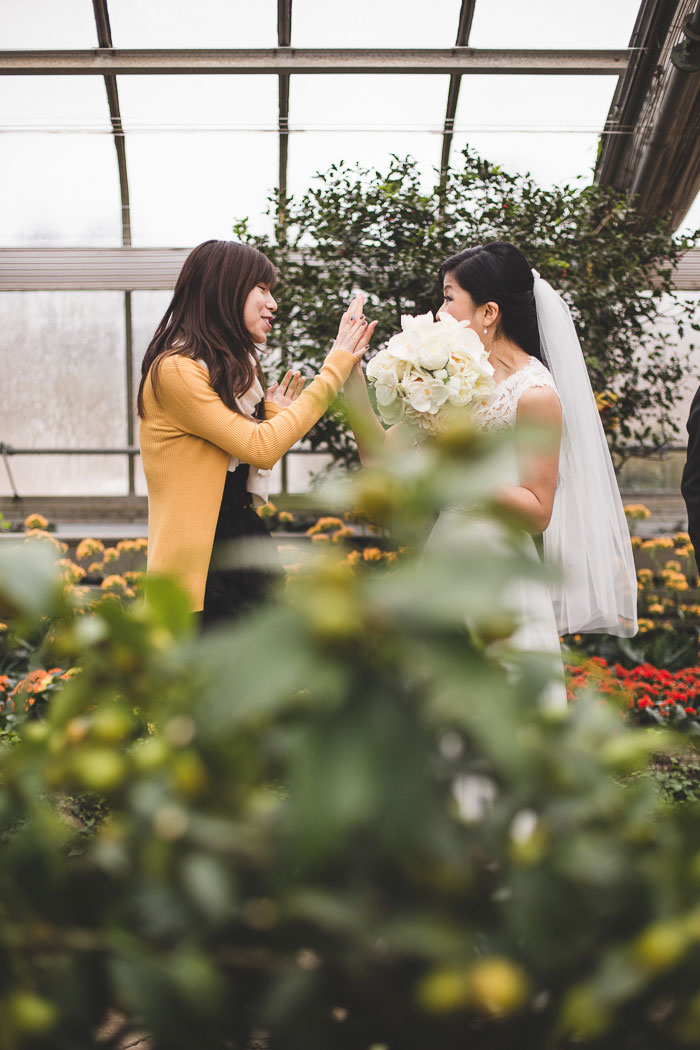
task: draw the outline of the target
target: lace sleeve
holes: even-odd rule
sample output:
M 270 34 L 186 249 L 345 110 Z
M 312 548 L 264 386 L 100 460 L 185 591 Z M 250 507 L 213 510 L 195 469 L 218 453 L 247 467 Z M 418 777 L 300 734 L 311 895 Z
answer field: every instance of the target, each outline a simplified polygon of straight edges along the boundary
M 537 388 L 549 388 L 557 392 L 554 380 L 548 369 L 534 358 L 529 366 L 515 373 L 515 380 L 513 384 L 513 397 L 515 410 L 523 393 L 530 389 Z
M 511 374 L 506 380 L 499 384 L 491 398 L 477 409 L 476 416 L 478 424 L 488 430 L 504 429 L 515 425 L 519 400 L 525 391 L 535 388 L 550 388 L 556 392 L 556 386 L 551 374 L 545 366 L 535 358 L 531 358 L 530 362 L 523 368 Z

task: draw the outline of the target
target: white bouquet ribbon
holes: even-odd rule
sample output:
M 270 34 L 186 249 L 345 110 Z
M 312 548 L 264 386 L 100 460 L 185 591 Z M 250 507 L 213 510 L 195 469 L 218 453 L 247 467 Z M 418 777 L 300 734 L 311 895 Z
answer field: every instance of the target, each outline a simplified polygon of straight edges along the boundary
M 437 432 L 455 408 L 462 408 L 488 398 L 494 390 L 493 370 L 483 344 L 467 321 L 458 321 L 448 314 L 435 318 L 430 314 L 401 317 L 402 329 L 368 362 L 366 377 L 374 384 L 378 410 L 386 423 L 391 424 L 404 420 L 422 429 Z

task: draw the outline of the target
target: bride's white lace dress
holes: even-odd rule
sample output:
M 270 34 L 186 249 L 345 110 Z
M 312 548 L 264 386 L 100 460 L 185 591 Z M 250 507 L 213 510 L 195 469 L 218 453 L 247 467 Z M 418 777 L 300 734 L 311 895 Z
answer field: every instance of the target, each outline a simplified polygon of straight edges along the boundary
M 565 708 L 567 701 L 559 636 L 552 602 L 545 582 L 534 579 L 518 577 L 510 583 L 501 597 L 503 603 L 517 618 L 519 626 L 508 644 L 516 650 L 523 652 L 539 652 L 551 654 L 555 670 L 553 680 L 540 700 L 546 707 Z M 525 391 L 539 387 L 548 387 L 556 391 L 555 383 L 548 369 L 537 358 L 531 358 L 528 364 L 498 383 L 492 395 L 478 407 L 475 414 L 478 425 L 489 432 L 515 427 L 519 400 Z M 502 546 L 503 541 L 495 522 L 464 520 L 463 543 L 492 544 L 496 549 Z M 453 535 L 460 511 L 456 508 L 443 513 L 432 534 L 431 541 L 438 538 L 443 526 L 449 525 Z M 520 485 L 516 455 L 513 449 L 504 473 L 499 479 L 502 483 Z M 526 556 L 540 562 L 533 538 L 523 533 L 523 550 Z
M 521 624 L 510 640 L 513 647 L 522 651 L 550 652 L 556 659 L 558 675 L 548 688 L 542 701 L 548 706 L 566 707 L 566 692 L 559 636 L 553 605 L 545 583 L 528 579 L 519 578 L 513 581 L 504 597 L 505 603 L 518 617 Z M 490 398 L 477 408 L 475 415 L 478 425 L 486 430 L 495 431 L 515 427 L 519 400 L 527 390 L 545 387 L 557 390 L 550 371 L 537 358 L 531 357 L 527 365 L 516 371 L 499 383 Z M 511 476 L 503 480 L 513 484 L 520 484 L 516 459 L 513 453 Z M 524 540 L 526 553 L 535 558 L 539 558 L 534 542 L 528 534 Z

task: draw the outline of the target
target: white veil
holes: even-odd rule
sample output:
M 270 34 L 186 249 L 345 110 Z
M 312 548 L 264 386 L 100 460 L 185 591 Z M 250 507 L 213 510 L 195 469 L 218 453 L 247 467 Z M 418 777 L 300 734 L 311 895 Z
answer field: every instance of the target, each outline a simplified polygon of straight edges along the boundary
M 543 360 L 552 375 L 562 404 L 563 423 L 558 482 L 551 521 L 543 536 L 545 562 L 555 568 L 561 578 L 549 586 L 560 633 L 602 632 L 631 637 L 637 630 L 637 584 L 630 537 L 610 454 L 574 324 L 566 302 L 535 270 L 534 291 Z

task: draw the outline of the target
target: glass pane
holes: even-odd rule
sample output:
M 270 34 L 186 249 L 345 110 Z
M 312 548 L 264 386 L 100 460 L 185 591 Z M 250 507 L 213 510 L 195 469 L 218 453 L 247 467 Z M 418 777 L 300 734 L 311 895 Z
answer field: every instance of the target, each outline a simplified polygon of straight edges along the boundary
M 2 415 L 0 440 L 17 448 L 126 447 L 125 341 L 123 295 L 117 292 L 19 292 L 0 295 L 0 325 L 12 350 L 0 357 L 0 389 L 13 391 Z M 84 494 L 117 495 L 127 492 L 126 458 L 114 456 L 91 457 L 20 456 L 9 461 L 20 495 L 43 494 L 71 495 Z M 0 494 L 10 494 L 9 482 L 3 469 L 0 473 Z
M 0 242 L 7 245 L 116 245 L 121 242 L 120 207 L 117 161 L 111 133 L 104 82 L 100 77 L 0 77 L 0 124 L 3 129 L 4 162 L 0 167 Z
M 134 380 L 133 397 L 135 405 L 141 375 L 141 369 L 143 358 L 157 326 L 164 314 L 172 297 L 172 291 L 160 291 L 132 292 L 133 371 Z
M 695 347 L 691 352 L 688 375 L 681 387 L 681 396 L 675 406 L 676 418 L 681 428 L 676 442 L 680 445 L 685 446 L 687 442 L 687 434 L 685 427 L 688 417 L 691 403 L 697 391 L 700 374 L 700 334 L 686 326 L 683 339 L 678 341 L 681 352 L 688 352 L 691 346 Z M 694 306 L 697 310 L 697 306 L 700 299 L 700 292 L 686 292 L 681 293 L 681 298 L 689 307 Z
M 681 231 L 690 233 L 700 228 L 700 195 L 699 193 L 680 226 Z
M 141 367 L 144 355 L 158 323 L 161 319 L 172 297 L 172 291 L 132 292 L 133 371 L 134 380 L 133 391 L 133 400 L 135 406 L 141 375 Z M 140 457 L 135 460 L 135 490 L 137 495 L 148 495 Z M 138 437 L 138 421 L 136 432 Z
M 319 0 L 293 0 L 291 44 L 296 47 L 375 48 L 414 47 L 451 47 L 455 44 L 460 12 L 460 0 L 431 0 L 430 4 L 418 4 L 406 5 L 405 0 L 353 0 L 353 4 L 341 7 L 336 3 L 324 3 Z
M 618 472 L 618 480 L 624 499 L 630 499 L 632 493 L 645 493 L 638 501 L 646 503 L 649 492 L 672 492 L 680 503 L 680 485 L 686 458 L 686 451 L 666 453 L 663 457 L 634 456 L 627 459 Z M 676 506 L 668 502 L 661 512 L 671 516 L 668 521 L 659 522 L 659 509 L 655 506 L 652 518 L 649 522 L 641 522 L 637 524 L 636 534 L 643 536 L 657 536 L 660 530 L 678 531 L 687 529 L 687 519 L 684 514 L 680 515 L 678 505 L 675 500 Z
M 121 243 L 120 206 L 115 151 L 111 139 L 73 135 L 57 136 L 39 134 L 14 137 L 11 144 L 5 143 L 5 162 L 0 167 L 0 243 L 7 246 L 115 246 Z
M 124 48 L 256 48 L 277 46 L 277 4 L 276 0 L 233 0 L 168 0 L 110 0 L 109 10 L 114 46 Z
M 44 496 L 122 496 L 128 493 L 128 470 L 126 457 L 112 455 L 78 456 L 56 455 L 32 456 L 18 455 L 9 457 L 9 464 L 15 487 L 21 497 Z M 13 494 L 4 465 L 0 462 L 0 495 L 9 496 Z
M 22 128 L 29 127 L 39 130 L 49 128 L 58 132 L 67 129 L 89 131 L 110 131 L 109 113 L 104 80 L 101 76 L 20 75 L 0 77 L 0 123 L 3 128 Z
M 211 237 L 230 237 L 233 220 L 250 215 L 254 228 L 272 228 L 261 219 L 268 193 L 276 186 L 278 161 L 277 117 L 278 109 L 277 78 L 257 76 L 141 76 L 120 78 L 119 85 L 123 119 L 126 130 L 134 245 L 193 245 Z
M 458 163 L 458 151 L 468 144 L 489 160 L 501 164 L 512 172 L 530 172 L 539 183 L 546 184 L 569 181 L 581 175 L 590 177 L 596 161 L 600 129 L 604 126 L 616 84 L 616 77 L 554 76 L 493 76 L 466 76 L 462 81 L 455 125 L 456 131 L 452 147 L 452 163 Z
M 440 75 L 342 74 L 324 75 L 301 75 L 291 78 L 290 97 L 290 127 L 296 128 L 380 130 L 395 129 L 410 131 L 428 128 L 442 131 L 450 77 Z
M 118 78 L 122 120 L 126 131 L 161 130 L 180 130 L 188 132 L 194 129 L 231 130 L 247 130 L 263 128 L 277 128 L 278 112 L 278 77 L 270 75 L 231 75 L 225 74 L 179 75 L 154 75 L 124 75 Z M 187 142 L 183 139 L 183 149 L 187 149 Z
M 526 4 L 519 0 L 500 0 L 497 4 L 480 1 L 476 4 L 469 45 L 479 48 L 548 49 L 615 49 L 628 47 L 641 0 L 588 0 L 585 6 L 563 3 L 559 0 L 530 0 Z
M 210 238 L 231 238 L 234 220 L 250 216 L 253 231 L 270 231 L 271 223 L 263 218 L 267 194 L 276 185 L 277 139 L 272 135 L 210 135 L 193 133 L 186 137 L 186 149 L 182 137 L 172 134 L 132 136 L 128 144 L 133 244 L 139 246 L 193 246 Z M 250 158 L 249 163 L 241 163 L 241 158 Z
M 2 47 L 8 49 L 57 49 L 88 48 L 97 47 L 97 37 L 92 5 L 84 0 L 6 0 L 2 0 Z
M 352 135 L 346 132 L 291 135 L 289 158 L 288 188 L 291 194 L 298 197 L 306 190 L 317 172 L 324 172 L 334 163 L 343 160 L 350 164 L 358 163 L 365 168 L 383 171 L 388 168 L 392 153 L 402 157 L 410 155 L 418 162 L 424 188 L 429 187 L 437 178 L 436 170 L 439 166 L 441 143 L 440 136 L 425 133 L 408 135 L 404 132 Z
M 290 452 L 288 462 L 288 490 L 292 493 L 306 493 L 313 484 L 315 477 L 331 464 L 331 457 L 322 453 L 300 453 Z M 271 492 L 279 491 L 280 485 L 273 472 L 271 479 Z
M 402 157 L 409 154 L 417 159 L 427 180 L 432 180 L 440 159 L 441 139 L 449 80 L 445 76 L 391 75 L 324 75 L 292 78 L 290 101 L 289 189 L 292 194 L 302 194 L 314 174 L 341 160 L 369 167 L 386 167 L 393 152 Z

